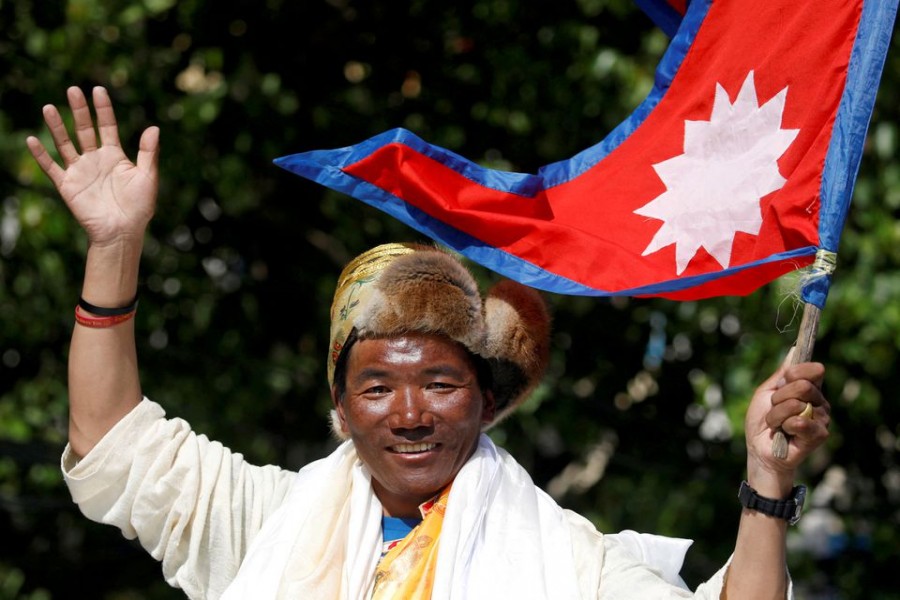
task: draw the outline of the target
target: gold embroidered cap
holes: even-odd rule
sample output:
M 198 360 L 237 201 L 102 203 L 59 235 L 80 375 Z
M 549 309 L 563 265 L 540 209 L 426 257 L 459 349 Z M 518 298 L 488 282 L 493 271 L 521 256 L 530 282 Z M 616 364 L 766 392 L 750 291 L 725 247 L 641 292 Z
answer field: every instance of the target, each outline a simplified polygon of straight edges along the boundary
M 472 353 L 485 359 L 491 368 L 497 417 L 489 426 L 503 419 L 527 398 L 543 377 L 549 358 L 550 319 L 546 305 L 536 290 L 509 280 L 504 280 L 492 287 L 483 299 L 474 278 L 456 257 L 448 252 L 432 246 L 392 243 L 373 248 L 352 260 L 340 274 L 331 310 L 331 325 L 327 373 L 329 385 L 333 385 L 335 367 L 348 338 L 354 329 L 360 338 L 387 337 L 412 332 L 438 333 L 460 343 Z

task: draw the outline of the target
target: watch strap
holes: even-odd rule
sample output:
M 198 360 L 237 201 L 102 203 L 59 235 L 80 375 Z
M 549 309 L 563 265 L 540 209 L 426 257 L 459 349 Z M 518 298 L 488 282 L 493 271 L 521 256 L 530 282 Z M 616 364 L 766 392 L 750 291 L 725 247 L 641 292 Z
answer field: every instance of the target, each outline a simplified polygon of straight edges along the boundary
M 794 487 L 789 497 L 778 500 L 759 495 L 746 481 L 742 481 L 738 496 L 743 507 L 765 515 L 786 520 L 792 525 L 799 521 L 806 493 L 806 486 L 800 485 Z

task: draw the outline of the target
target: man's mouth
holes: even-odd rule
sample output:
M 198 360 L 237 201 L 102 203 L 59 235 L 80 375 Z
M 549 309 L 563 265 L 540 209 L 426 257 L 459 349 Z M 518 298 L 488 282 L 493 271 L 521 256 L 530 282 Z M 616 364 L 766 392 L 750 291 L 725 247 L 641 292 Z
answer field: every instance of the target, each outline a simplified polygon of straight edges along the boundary
M 389 447 L 389 450 L 394 453 L 407 454 L 413 454 L 426 452 L 437 447 L 437 444 L 433 443 L 408 443 L 406 444 L 399 444 Z

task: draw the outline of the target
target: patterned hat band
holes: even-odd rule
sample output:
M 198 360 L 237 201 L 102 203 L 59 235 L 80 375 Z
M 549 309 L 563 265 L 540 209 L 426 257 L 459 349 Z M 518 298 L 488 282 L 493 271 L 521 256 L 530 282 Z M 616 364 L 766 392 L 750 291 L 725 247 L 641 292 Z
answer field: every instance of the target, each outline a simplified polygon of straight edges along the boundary
M 382 338 L 413 332 L 436 333 L 460 343 L 472 353 L 485 359 L 492 369 L 492 388 L 497 410 L 495 419 L 489 426 L 501 420 L 525 400 L 541 380 L 549 359 L 550 318 L 544 301 L 535 290 L 509 280 L 502 281 L 493 287 L 483 299 L 471 273 L 450 253 L 431 246 L 393 243 L 375 247 L 352 260 L 341 273 L 332 305 L 328 368 L 328 385 L 334 384 L 335 366 L 351 332 L 355 329 L 359 338 Z

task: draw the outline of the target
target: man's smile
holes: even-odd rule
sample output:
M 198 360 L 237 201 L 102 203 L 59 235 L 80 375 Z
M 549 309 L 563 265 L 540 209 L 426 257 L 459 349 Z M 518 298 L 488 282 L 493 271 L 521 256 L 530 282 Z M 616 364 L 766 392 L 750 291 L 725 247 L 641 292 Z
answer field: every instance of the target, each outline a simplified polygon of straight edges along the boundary
M 388 447 L 388 450 L 393 453 L 404 454 L 414 454 L 426 452 L 435 448 L 439 445 L 435 443 L 421 443 L 408 443 L 398 444 Z
M 475 451 L 483 424 L 490 421 L 494 413 L 493 396 L 484 392 L 479 385 L 475 359 L 462 345 L 441 335 L 415 332 L 391 337 L 356 340 L 347 355 L 345 396 L 334 398 L 343 433 L 350 434 L 359 458 L 371 474 L 373 489 L 388 516 L 419 517 L 419 505 L 432 498 L 450 483 Z

